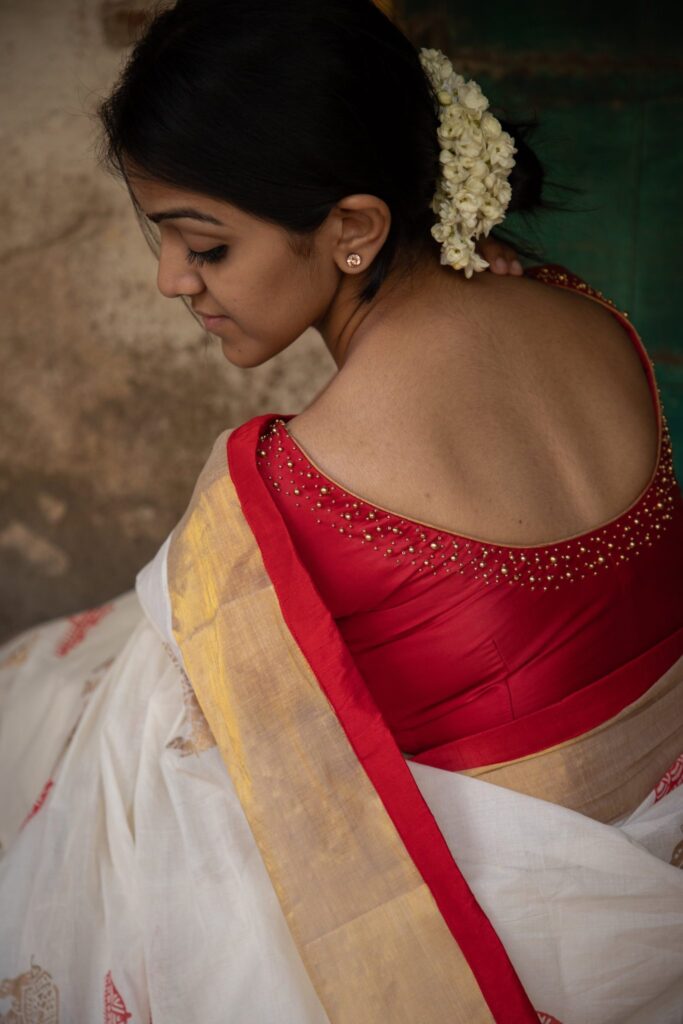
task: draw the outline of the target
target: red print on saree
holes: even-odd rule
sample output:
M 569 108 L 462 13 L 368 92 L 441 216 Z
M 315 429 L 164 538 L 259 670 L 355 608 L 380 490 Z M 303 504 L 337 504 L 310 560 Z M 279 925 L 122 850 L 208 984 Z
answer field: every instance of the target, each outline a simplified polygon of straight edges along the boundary
M 105 977 L 104 998 L 104 1024 L 124 1024 L 131 1019 L 131 1014 L 127 1010 L 123 1000 L 113 981 L 111 971 L 109 971 Z
M 655 803 L 662 799 L 663 797 L 683 783 L 683 755 L 682 753 L 667 771 L 655 788 Z
M 36 815 L 43 805 L 50 790 L 54 783 L 52 779 L 48 779 L 43 788 L 40 794 L 29 813 L 23 822 L 20 828 L 24 828 L 27 823 Z
M 57 656 L 64 657 L 83 641 L 91 629 L 109 612 L 114 609 L 113 603 L 96 608 L 87 610 L 69 617 L 69 627 L 67 632 L 56 651 Z

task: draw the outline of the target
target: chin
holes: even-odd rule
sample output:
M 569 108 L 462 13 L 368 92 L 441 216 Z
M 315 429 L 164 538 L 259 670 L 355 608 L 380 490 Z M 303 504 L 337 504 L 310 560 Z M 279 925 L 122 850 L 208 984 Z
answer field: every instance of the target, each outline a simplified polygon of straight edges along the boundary
M 275 354 L 269 352 L 263 353 L 246 346 L 241 350 L 236 349 L 235 345 L 224 339 L 222 341 L 222 348 L 223 354 L 226 360 L 233 365 L 245 369 L 258 367 L 268 361 Z

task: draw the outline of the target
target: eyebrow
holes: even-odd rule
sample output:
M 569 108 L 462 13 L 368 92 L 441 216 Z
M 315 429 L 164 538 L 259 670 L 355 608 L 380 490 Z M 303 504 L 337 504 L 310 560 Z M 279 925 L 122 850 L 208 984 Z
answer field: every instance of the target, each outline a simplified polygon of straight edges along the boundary
M 163 220 L 181 218 L 195 219 L 200 221 L 222 226 L 226 226 L 215 217 L 192 208 L 175 208 L 173 209 L 152 214 L 146 214 L 147 219 L 155 223 L 159 223 Z

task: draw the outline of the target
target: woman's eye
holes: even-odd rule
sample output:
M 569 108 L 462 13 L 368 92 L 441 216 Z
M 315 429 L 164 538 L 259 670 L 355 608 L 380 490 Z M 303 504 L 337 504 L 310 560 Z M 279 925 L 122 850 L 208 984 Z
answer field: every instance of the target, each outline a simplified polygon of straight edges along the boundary
M 190 264 L 196 264 L 200 266 L 206 263 L 215 263 L 222 259 L 228 249 L 227 245 L 221 245 L 211 249 L 198 252 L 188 248 L 186 255 L 187 262 Z

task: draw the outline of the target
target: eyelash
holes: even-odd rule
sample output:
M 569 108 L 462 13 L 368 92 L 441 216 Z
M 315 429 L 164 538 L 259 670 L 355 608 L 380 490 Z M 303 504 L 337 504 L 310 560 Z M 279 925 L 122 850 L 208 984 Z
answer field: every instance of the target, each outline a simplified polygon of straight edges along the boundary
M 227 245 L 222 245 L 211 249 L 200 252 L 188 249 L 186 255 L 187 262 L 190 264 L 196 264 L 200 267 L 206 263 L 214 264 L 222 259 L 227 251 Z

